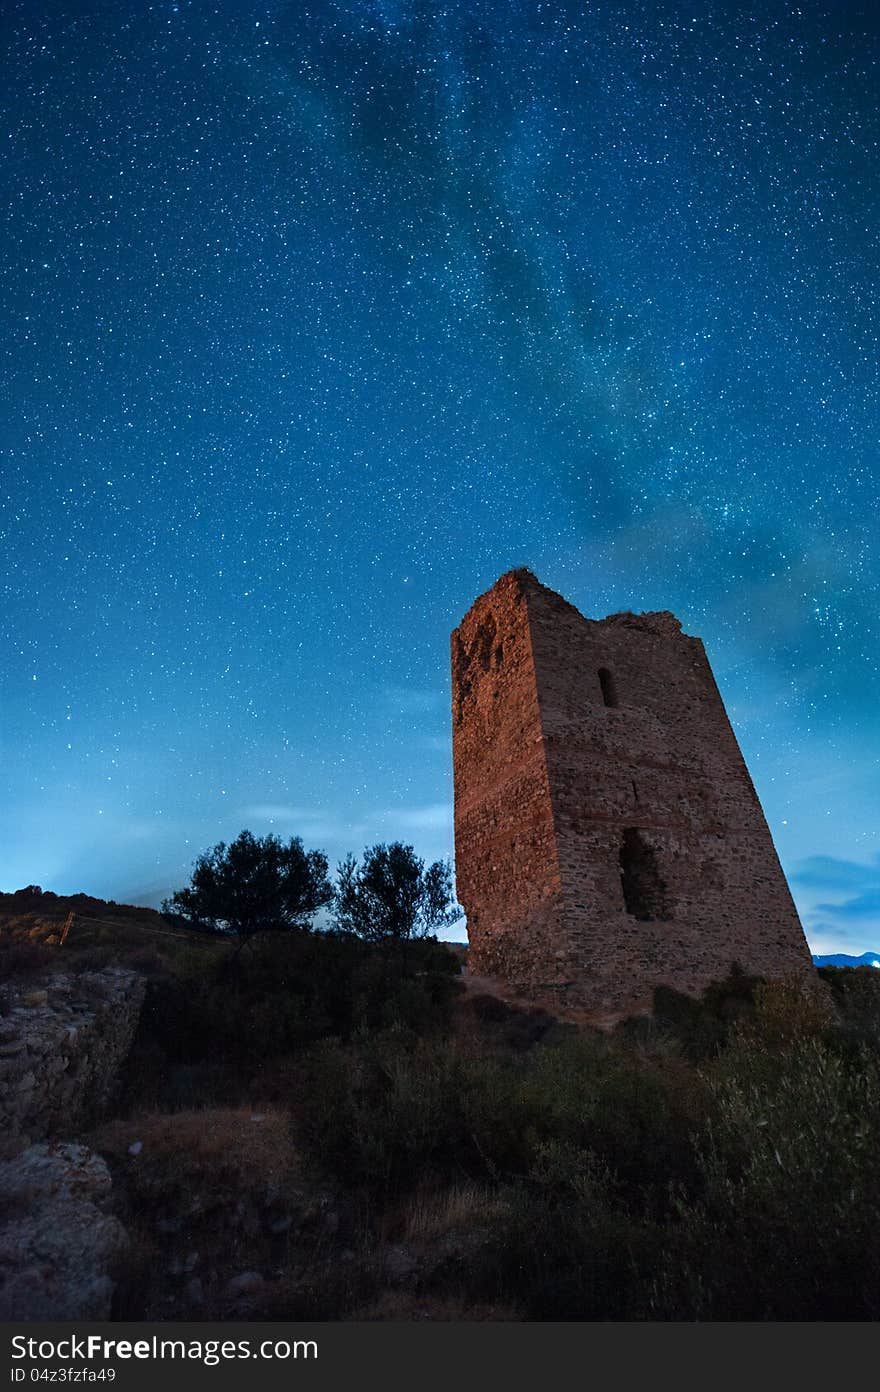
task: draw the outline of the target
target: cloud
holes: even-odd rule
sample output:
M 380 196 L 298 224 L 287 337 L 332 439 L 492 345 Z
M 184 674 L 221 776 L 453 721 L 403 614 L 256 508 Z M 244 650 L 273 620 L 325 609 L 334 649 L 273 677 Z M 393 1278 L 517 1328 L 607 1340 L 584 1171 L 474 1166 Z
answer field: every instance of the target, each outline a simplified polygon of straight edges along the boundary
M 430 831 L 451 828 L 453 821 L 453 806 L 449 803 L 437 803 L 409 809 L 393 809 L 384 814 L 389 821 L 408 831 Z
M 241 808 L 238 815 L 243 824 L 258 830 L 269 828 L 275 833 L 289 836 L 300 835 L 308 839 L 343 840 L 359 829 L 349 820 L 323 810 L 279 803 L 256 803 Z
M 790 875 L 792 883 L 829 892 L 855 889 L 863 892 L 869 889 L 880 889 L 880 856 L 871 865 L 824 855 L 813 855 L 800 861 Z
M 435 689 L 410 687 L 393 684 L 387 684 L 380 689 L 380 701 L 385 710 L 391 713 L 409 715 L 433 713 L 446 707 L 448 700 L 447 693 Z
M 272 833 L 283 836 L 301 835 L 305 840 L 323 843 L 333 848 L 401 839 L 411 836 L 425 838 L 430 854 L 441 853 L 436 848 L 452 841 L 453 807 L 451 802 L 440 802 L 406 807 L 390 807 L 362 810 L 356 818 L 346 816 L 335 811 L 269 801 L 250 804 L 239 809 L 238 820 L 257 834 Z
M 856 955 L 875 950 L 880 939 L 880 855 L 866 863 L 825 855 L 813 855 L 805 858 L 796 865 L 790 876 L 792 887 L 796 891 L 808 939 L 814 952 L 851 952 Z
M 880 924 L 880 887 L 858 895 L 839 904 L 827 903 L 820 903 L 816 905 L 816 911 L 831 915 L 840 919 L 876 919 Z
M 241 815 L 257 821 L 269 821 L 314 820 L 318 814 L 313 810 L 285 804 L 275 803 L 260 803 L 250 805 L 241 809 Z
M 415 737 L 415 742 L 418 747 L 427 751 L 446 754 L 451 758 L 451 733 L 441 735 L 423 734 Z
M 841 953 L 857 957 L 868 951 L 874 951 L 863 933 L 851 934 L 845 928 L 819 921 L 808 926 L 807 935 L 811 952 L 815 955 L 826 955 Z

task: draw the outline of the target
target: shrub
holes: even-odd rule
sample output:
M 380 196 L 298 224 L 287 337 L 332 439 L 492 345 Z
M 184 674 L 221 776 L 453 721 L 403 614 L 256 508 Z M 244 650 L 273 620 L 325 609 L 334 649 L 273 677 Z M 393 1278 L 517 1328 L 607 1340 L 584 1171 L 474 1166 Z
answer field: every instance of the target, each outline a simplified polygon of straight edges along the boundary
M 627 1204 L 610 1170 L 592 1152 L 562 1141 L 543 1142 L 527 1176 L 507 1191 L 505 1211 L 498 1221 L 484 1271 L 476 1273 L 476 1286 L 518 1306 L 526 1319 L 587 1320 L 640 1318 L 647 1307 L 650 1274 L 658 1258 L 660 1230 Z
M 697 1073 L 676 1057 L 655 1059 L 599 1035 L 581 1035 L 538 1050 L 522 1086 L 531 1100 L 532 1123 L 540 1140 L 550 1144 L 560 1142 L 591 1153 L 640 1204 L 650 1192 L 652 1204 L 664 1207 L 671 1181 L 690 1186 L 696 1181 L 693 1140 L 704 1113 L 704 1089 Z
M 188 1063 L 220 1058 L 231 1073 L 296 1050 L 327 1036 L 349 1039 L 358 1029 L 400 1025 L 421 1033 L 444 1029 L 448 1024 L 460 966 L 441 944 L 430 942 L 407 943 L 404 958 L 387 961 L 382 948 L 331 935 L 291 934 L 267 936 L 252 943 L 233 960 L 232 949 L 210 955 L 197 950 L 175 964 L 174 976 L 151 982 L 144 1008 L 138 1045 L 161 1049 L 166 1059 Z
M 839 1018 L 839 1037 L 843 1047 L 856 1047 L 866 1045 L 875 1053 L 880 1054 L 880 971 L 869 966 L 854 968 L 827 967 L 819 969 L 818 975 L 829 992 Z
M 880 1194 L 876 1157 L 880 1134 L 880 1080 L 876 1059 L 864 1052 L 855 1060 L 844 1060 L 815 1033 L 804 1033 L 773 1054 L 752 1036 L 737 1041 L 709 1072 L 710 1119 L 697 1149 L 705 1186 L 699 1201 L 682 1200 L 658 1286 L 658 1305 L 676 1318 L 773 1319 L 876 1319 L 879 1315 L 880 1249 L 877 1244 L 875 1216 Z
M 463 1181 L 506 1183 L 527 1173 L 540 1146 L 557 1142 L 592 1151 L 621 1187 L 662 1207 L 672 1179 L 690 1178 L 694 1167 L 692 1137 L 700 1116 L 701 1092 L 697 1076 L 683 1064 L 656 1065 L 594 1036 L 566 1037 L 558 1046 L 542 1046 L 519 1059 L 477 1055 L 443 1040 L 417 1040 L 401 1030 L 381 1036 L 362 1034 L 350 1049 L 329 1045 L 312 1053 L 298 1109 L 302 1138 L 313 1157 L 339 1179 L 385 1194 L 413 1188 L 430 1176 L 437 1182 Z
M 663 985 L 654 990 L 653 1010 L 654 1020 L 669 1031 L 680 1043 L 686 1057 L 695 1062 L 716 1056 L 726 1046 L 732 1026 L 750 1015 L 754 1011 L 755 992 L 761 978 L 747 975 L 734 963 L 729 976 L 721 981 L 711 983 L 701 997 L 695 998 Z
M 749 1043 L 771 1055 L 807 1038 L 825 1038 L 836 1023 L 834 1012 L 826 991 L 812 978 L 789 978 L 758 983 L 755 990 L 753 1010 L 736 1022 L 731 1037 L 738 1043 Z
M 523 1163 L 527 1148 L 514 1073 L 496 1062 L 470 1059 L 449 1043 L 417 1039 L 401 1030 L 381 1035 L 360 1035 L 349 1049 L 328 1043 L 312 1052 L 297 1118 L 299 1135 L 314 1161 L 343 1183 L 362 1186 L 380 1196 L 450 1179 L 471 1180 L 489 1177 Z
M 56 949 L 42 942 L 23 939 L 16 939 L 0 933 L 0 982 L 10 981 L 45 969 L 49 965 L 58 961 Z

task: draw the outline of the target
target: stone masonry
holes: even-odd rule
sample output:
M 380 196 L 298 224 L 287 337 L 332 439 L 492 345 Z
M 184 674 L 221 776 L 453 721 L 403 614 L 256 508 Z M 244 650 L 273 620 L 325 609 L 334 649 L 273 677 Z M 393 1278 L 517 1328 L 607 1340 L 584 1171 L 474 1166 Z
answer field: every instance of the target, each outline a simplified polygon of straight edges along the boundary
M 727 975 L 733 963 L 769 979 L 812 972 L 810 953 L 756 794 L 699 638 L 686 636 L 672 613 L 621 614 L 590 621 L 525 569 L 508 572 L 474 604 L 452 637 L 456 880 L 468 922 L 470 971 L 496 977 L 517 995 L 597 1018 L 649 1008 L 654 985 L 664 984 L 693 995 Z
M 24 1149 L 32 1141 L 71 1134 L 103 1112 L 112 1099 L 140 1017 L 146 982 L 141 974 L 119 967 L 77 974 L 54 973 L 42 978 L 8 983 L 0 989 L 0 1161 Z

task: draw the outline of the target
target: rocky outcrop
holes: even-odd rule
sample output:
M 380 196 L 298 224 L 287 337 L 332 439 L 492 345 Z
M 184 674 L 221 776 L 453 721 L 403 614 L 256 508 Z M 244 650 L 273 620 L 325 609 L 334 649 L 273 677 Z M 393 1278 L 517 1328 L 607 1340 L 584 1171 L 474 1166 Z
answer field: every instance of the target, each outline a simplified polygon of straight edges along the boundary
M 4 984 L 0 996 L 0 1158 L 10 1156 L 35 1141 L 52 1136 L 68 1136 L 104 1112 L 112 1098 L 139 1020 L 146 982 L 138 973 L 116 967 L 77 975 L 61 973 Z
M 112 1268 L 129 1241 L 123 1227 L 108 1210 L 111 1196 L 111 1178 L 104 1160 L 84 1145 L 73 1143 L 41 1143 L 0 1164 L 0 1205 L 7 1219 L 0 1227 L 0 1319 L 6 1321 L 29 1320 L 105 1320 L 110 1318 L 113 1289 Z

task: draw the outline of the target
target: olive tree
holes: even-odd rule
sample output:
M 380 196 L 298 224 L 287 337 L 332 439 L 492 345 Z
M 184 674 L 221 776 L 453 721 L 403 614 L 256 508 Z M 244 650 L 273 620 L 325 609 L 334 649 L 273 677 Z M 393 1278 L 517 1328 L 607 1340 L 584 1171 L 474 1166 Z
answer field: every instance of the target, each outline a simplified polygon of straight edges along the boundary
M 326 855 L 320 851 L 306 851 L 299 836 L 284 842 L 273 834 L 259 839 L 246 829 L 231 844 L 219 843 L 196 860 L 190 885 L 163 901 L 162 910 L 180 917 L 193 927 L 234 934 L 244 940 L 266 931 L 308 929 L 316 912 L 333 899 Z
M 375 942 L 401 942 L 427 937 L 456 921 L 463 912 L 455 901 L 450 865 L 438 860 L 427 867 L 411 846 L 395 841 L 392 845 L 378 844 L 365 850 L 361 863 L 351 854 L 339 864 L 333 914 L 336 930 Z

